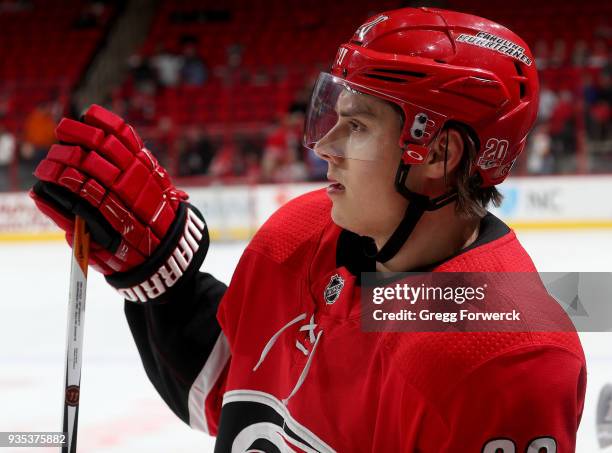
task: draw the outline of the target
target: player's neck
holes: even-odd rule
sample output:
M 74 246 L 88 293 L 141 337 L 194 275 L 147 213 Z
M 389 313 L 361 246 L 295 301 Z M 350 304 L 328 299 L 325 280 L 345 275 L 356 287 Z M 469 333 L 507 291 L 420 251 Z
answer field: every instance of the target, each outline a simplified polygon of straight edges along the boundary
M 377 263 L 377 271 L 388 272 L 406 272 L 442 261 L 455 254 L 475 241 L 479 232 L 480 218 L 474 217 L 466 219 L 456 214 L 454 202 L 438 210 L 425 213 L 406 242 L 397 254 L 390 260 L 385 263 Z M 388 238 L 375 238 L 376 242 L 379 248 L 385 243 Z

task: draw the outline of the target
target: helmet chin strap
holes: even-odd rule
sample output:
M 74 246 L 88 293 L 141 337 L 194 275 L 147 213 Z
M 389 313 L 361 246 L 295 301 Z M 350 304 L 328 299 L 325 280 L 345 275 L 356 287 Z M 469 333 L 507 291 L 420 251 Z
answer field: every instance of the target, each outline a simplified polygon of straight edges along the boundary
M 410 236 L 419 220 L 426 211 L 434 211 L 456 200 L 458 194 L 454 189 L 433 199 L 421 194 L 409 190 L 406 186 L 406 182 L 411 165 L 402 158 L 398 167 L 395 180 L 395 186 L 397 191 L 409 201 L 409 203 L 402 220 L 391 236 L 379 251 L 372 253 L 375 249 L 365 251 L 366 255 L 375 258 L 377 262 L 385 263 L 395 256 Z M 448 147 L 448 137 L 447 137 L 445 149 L 444 172 L 446 181 L 446 166 Z

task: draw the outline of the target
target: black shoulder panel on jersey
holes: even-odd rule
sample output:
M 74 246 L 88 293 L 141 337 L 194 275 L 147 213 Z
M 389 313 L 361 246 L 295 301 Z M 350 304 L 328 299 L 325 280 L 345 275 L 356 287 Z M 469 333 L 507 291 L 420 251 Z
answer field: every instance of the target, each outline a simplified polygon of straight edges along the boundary
M 227 287 L 209 274 L 199 272 L 183 282 L 178 290 L 172 293 L 172 300 L 164 304 L 135 304 L 127 301 L 124 308 L 126 317 L 148 377 L 158 392 L 174 413 L 182 419 L 185 423 L 189 423 L 188 395 L 191 387 L 207 360 L 221 331 L 216 318 L 217 309 Z
M 358 235 L 347 230 L 342 230 L 338 238 L 336 250 L 336 265 L 339 267 L 343 266 L 347 268 L 351 274 L 355 275 L 360 283 L 362 272 L 376 272 L 376 262 L 374 258 L 366 253 L 367 248 L 372 247 L 372 240 L 367 237 Z

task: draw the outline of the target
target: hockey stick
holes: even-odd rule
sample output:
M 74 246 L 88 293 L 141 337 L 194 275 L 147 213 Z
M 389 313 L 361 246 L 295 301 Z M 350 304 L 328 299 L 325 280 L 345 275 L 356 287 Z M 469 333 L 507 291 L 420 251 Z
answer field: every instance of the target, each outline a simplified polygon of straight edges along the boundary
M 65 372 L 65 387 L 62 430 L 66 435 L 66 444 L 60 448 L 62 453 L 76 453 L 79 402 L 82 359 L 85 300 L 86 296 L 87 276 L 90 237 L 86 229 L 85 221 L 81 217 L 76 216 L 74 229 L 73 250 L 71 266 L 69 296 Z

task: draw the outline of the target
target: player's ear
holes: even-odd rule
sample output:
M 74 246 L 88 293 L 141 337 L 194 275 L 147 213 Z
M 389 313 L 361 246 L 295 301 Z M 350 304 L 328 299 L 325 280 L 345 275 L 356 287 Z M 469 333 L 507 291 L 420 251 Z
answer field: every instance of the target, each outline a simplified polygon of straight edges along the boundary
M 459 164 L 464 151 L 464 143 L 462 135 L 454 128 L 450 127 L 443 130 L 435 140 L 428 156 L 426 164 L 425 175 L 427 178 L 439 180 L 449 176 L 455 171 Z

